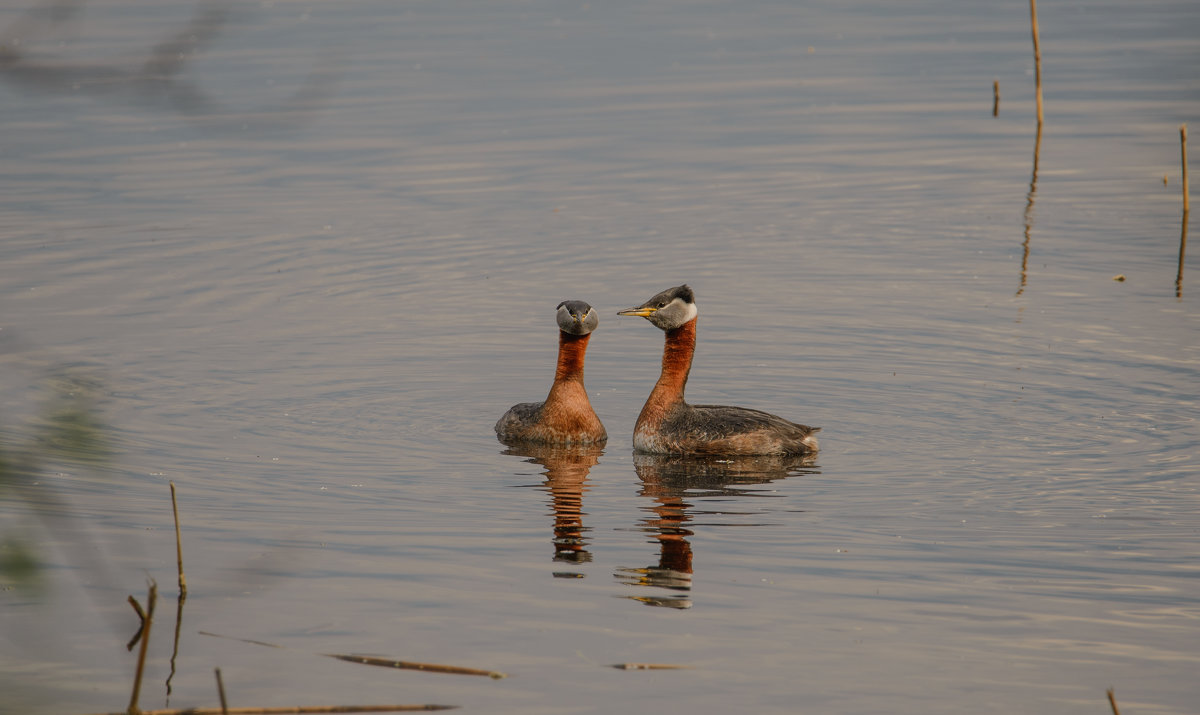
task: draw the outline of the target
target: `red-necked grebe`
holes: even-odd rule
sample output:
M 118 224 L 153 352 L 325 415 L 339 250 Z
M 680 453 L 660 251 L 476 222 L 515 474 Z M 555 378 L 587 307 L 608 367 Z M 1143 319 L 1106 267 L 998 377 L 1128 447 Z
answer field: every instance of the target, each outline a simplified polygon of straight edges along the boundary
M 583 382 L 583 372 L 586 349 L 591 333 L 598 325 L 598 315 L 587 302 L 570 300 L 558 304 L 556 317 L 559 328 L 559 354 L 554 382 L 545 401 L 536 403 L 523 403 L 515 405 L 506 412 L 494 426 L 498 437 L 504 443 L 523 442 L 550 444 L 600 444 L 606 441 L 607 433 L 590 404 Z
M 692 289 L 687 284 L 663 291 L 637 307 L 621 311 L 617 315 L 642 316 L 666 333 L 661 373 L 635 424 L 633 440 L 635 451 L 660 454 L 799 455 L 815 453 L 819 448 L 815 434 L 819 429 L 795 423 L 765 412 L 738 407 L 688 404 L 684 399 L 684 392 L 695 349 L 697 312 Z

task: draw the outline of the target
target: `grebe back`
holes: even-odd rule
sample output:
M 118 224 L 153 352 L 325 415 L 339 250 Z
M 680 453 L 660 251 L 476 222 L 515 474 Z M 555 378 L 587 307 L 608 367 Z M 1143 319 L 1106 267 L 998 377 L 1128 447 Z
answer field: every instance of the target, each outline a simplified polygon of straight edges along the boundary
M 543 402 L 518 404 L 509 409 L 495 425 L 496 436 L 506 444 L 523 442 L 549 444 L 603 444 L 607 438 L 606 431 L 590 404 L 583 382 L 583 370 L 586 350 L 590 335 L 599 322 L 597 313 L 587 302 L 568 300 L 557 305 L 556 320 L 560 331 L 558 360 L 554 382 L 547 397 Z
M 661 374 L 636 421 L 633 440 L 635 451 L 660 454 L 793 455 L 813 454 L 819 449 L 815 433 L 820 429 L 796 423 L 766 412 L 739 407 L 710 405 L 689 405 L 684 399 L 684 392 L 694 353 L 698 312 L 692 289 L 685 284 L 661 292 L 639 306 L 621 311 L 617 314 L 643 317 L 666 333 Z

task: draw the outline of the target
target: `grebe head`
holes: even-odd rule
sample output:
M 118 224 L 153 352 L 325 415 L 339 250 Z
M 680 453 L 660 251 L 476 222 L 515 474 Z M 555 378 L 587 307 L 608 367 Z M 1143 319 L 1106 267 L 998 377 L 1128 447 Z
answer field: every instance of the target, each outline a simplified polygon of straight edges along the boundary
M 692 289 L 685 284 L 658 293 L 640 306 L 620 311 L 617 315 L 627 315 L 644 317 L 657 327 L 665 331 L 680 327 L 695 318 L 698 314 Z
M 562 332 L 574 335 L 586 335 L 593 331 L 598 325 L 598 316 L 595 310 L 586 302 L 574 300 L 570 300 L 561 302 L 557 307 L 556 321 Z

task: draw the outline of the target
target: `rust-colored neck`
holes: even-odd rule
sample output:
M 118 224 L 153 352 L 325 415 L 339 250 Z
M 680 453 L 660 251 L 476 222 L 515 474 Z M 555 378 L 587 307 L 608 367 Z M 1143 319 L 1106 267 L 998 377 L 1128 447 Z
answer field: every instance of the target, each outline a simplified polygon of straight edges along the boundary
M 661 373 L 654 391 L 672 394 L 682 400 L 694 353 L 696 340 L 696 327 L 697 319 L 693 319 L 679 327 L 666 332 Z
M 544 403 L 540 420 L 545 428 L 577 440 L 585 436 L 588 441 L 604 440 L 606 433 L 590 404 L 583 381 L 584 358 L 590 335 L 572 335 L 560 332 L 560 347 L 555 380 Z
M 559 352 L 555 378 L 556 383 L 567 380 L 582 381 L 586 350 L 591 334 L 579 335 L 573 335 L 560 331 Z
M 696 318 L 681 326 L 666 332 L 661 374 L 655 386 L 643 407 L 635 426 L 635 431 L 640 428 L 653 429 L 664 419 L 674 406 L 683 402 L 685 388 L 692 361 L 696 338 Z

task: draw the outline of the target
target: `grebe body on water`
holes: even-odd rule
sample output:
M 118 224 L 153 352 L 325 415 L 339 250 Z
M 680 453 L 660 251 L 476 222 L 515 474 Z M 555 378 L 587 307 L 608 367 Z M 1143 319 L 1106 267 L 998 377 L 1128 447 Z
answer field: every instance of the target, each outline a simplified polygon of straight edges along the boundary
M 635 424 L 633 441 L 636 452 L 665 454 L 756 455 L 796 455 L 813 454 L 819 449 L 815 433 L 820 429 L 796 423 L 766 412 L 738 407 L 710 405 L 690 405 L 684 399 L 684 392 L 695 349 L 697 312 L 692 289 L 686 284 L 660 292 L 638 307 L 620 311 L 618 315 L 642 316 L 666 333 L 661 373 Z
M 494 426 L 498 437 L 504 443 L 573 444 L 603 444 L 608 434 L 590 404 L 583 382 L 583 372 L 586 349 L 591 333 L 598 325 L 598 315 L 587 302 L 571 300 L 560 303 L 557 308 L 556 319 L 560 331 L 558 359 L 554 382 L 545 401 L 533 403 L 520 403 L 509 409 Z

